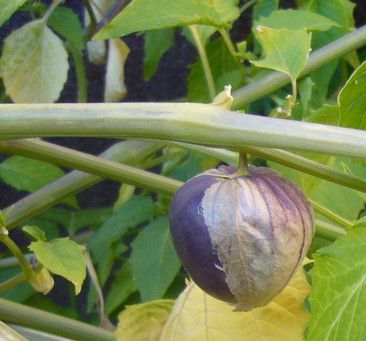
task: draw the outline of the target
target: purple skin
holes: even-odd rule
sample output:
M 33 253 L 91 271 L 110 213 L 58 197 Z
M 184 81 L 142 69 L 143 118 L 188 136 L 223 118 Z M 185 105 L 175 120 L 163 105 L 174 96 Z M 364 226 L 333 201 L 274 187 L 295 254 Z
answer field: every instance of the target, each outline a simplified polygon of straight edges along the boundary
M 213 250 L 207 227 L 204 222 L 203 216 L 197 213 L 203 197 L 205 190 L 211 186 L 216 181 L 215 177 L 209 176 L 201 176 L 192 179 L 177 191 L 173 199 L 170 211 L 170 225 L 173 242 L 184 267 L 195 282 L 206 292 L 212 296 L 230 303 L 235 303 L 236 299 L 230 291 L 225 280 L 225 274 L 216 267 L 215 264 L 221 268 L 221 264 L 216 254 Z
M 173 199 L 170 212 L 170 227 L 173 240 L 175 247 L 185 269 L 196 284 L 207 293 L 216 298 L 232 304 L 237 304 L 237 299 L 230 290 L 227 283 L 225 274 L 222 270 L 222 265 L 212 245 L 209 233 L 209 228 L 205 223 L 203 215 L 200 213 L 202 200 L 207 189 L 228 175 L 233 175 L 237 168 L 226 166 L 220 166 L 218 170 L 221 172 L 222 176 L 204 175 L 200 175 L 190 180 L 177 191 Z M 250 167 L 250 175 L 245 177 L 254 186 L 265 192 L 268 191 L 276 196 L 278 201 L 284 206 L 301 205 L 306 199 L 298 189 L 296 185 L 291 183 L 275 172 L 267 168 L 260 168 Z M 305 215 L 311 218 L 312 214 L 307 206 Z M 306 252 L 306 248 L 300 252 L 299 260 Z

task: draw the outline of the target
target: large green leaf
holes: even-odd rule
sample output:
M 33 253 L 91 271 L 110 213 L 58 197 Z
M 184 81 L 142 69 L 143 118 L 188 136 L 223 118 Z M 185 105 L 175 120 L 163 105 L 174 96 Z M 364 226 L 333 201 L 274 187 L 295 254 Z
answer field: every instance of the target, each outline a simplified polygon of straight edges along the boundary
M 129 262 L 126 262 L 119 271 L 117 271 L 114 278 L 112 282 L 106 298 L 106 304 L 105 308 L 107 313 L 110 314 L 117 308 L 133 293 L 137 290 L 135 282 L 133 278 L 131 266 Z
M 43 20 L 37 20 L 29 23 L 17 30 L 12 32 L 4 41 L 3 55 L 0 61 L 0 73 L 4 81 L 6 91 L 13 101 L 17 103 L 47 103 L 56 101 L 59 96 L 67 78 L 68 65 L 67 54 L 62 42 L 46 25 Z
M 0 164 L 0 177 L 4 182 L 18 190 L 21 190 L 30 192 L 34 192 L 48 184 L 58 179 L 64 175 L 64 171 L 60 168 L 52 164 L 45 162 L 19 156 L 11 156 Z M 76 207 L 78 206 L 75 195 L 63 201 L 72 207 Z
M 314 255 L 315 265 L 311 272 L 312 282 L 312 289 L 310 294 L 311 312 L 311 319 L 307 335 L 307 339 L 312 341 L 335 340 L 348 340 L 361 341 L 365 339 L 366 331 L 366 252 L 366 224 L 364 223 L 349 230 L 346 236 L 340 238 L 333 244 L 325 248 L 321 249 Z
M 67 279 L 75 285 L 75 291 L 77 295 L 80 291 L 86 275 L 86 262 L 84 252 L 84 248 L 68 238 L 58 238 L 60 239 L 55 239 L 49 242 L 40 241 L 32 242 L 29 247 L 30 250 L 34 252 L 40 263 L 50 271 Z
M 0 25 L 1 27 L 4 23 L 4 22 L 8 20 L 18 8 L 22 6 L 27 0 L 10 0 L 12 1 L 6 0 L 0 0 Z
M 215 85 L 216 93 L 220 93 L 226 85 L 231 85 L 234 90 L 244 83 L 245 70 L 242 64 L 237 61 L 231 54 L 223 40 L 220 38 L 209 42 L 206 46 L 206 50 Z M 211 102 L 203 68 L 201 61 L 200 60 L 192 64 L 188 80 L 188 91 L 187 100 L 190 101 L 207 103 Z
M 150 80 L 155 73 L 158 67 L 161 58 L 169 49 L 172 46 L 174 38 L 174 29 L 161 29 L 159 30 L 150 30 L 145 33 L 144 48 L 144 59 L 143 63 L 144 69 L 144 80 Z
M 284 28 L 295 31 L 305 28 L 309 31 L 324 31 L 328 30 L 332 27 L 339 26 L 339 24 L 319 14 L 313 12 L 301 10 L 295 10 L 289 9 L 287 10 L 282 10 L 274 11 L 269 15 L 265 17 L 260 17 L 258 21 L 255 22 L 255 26 L 260 25 L 268 27 L 277 29 Z
M 142 196 L 134 196 L 123 205 L 119 207 L 111 217 L 105 221 L 101 227 L 97 231 L 90 241 L 88 245 L 94 255 L 98 257 L 103 255 L 103 252 L 107 251 L 109 246 L 114 242 L 118 241 L 129 229 L 150 219 L 151 219 L 154 213 L 155 209 L 154 203 L 150 197 Z
M 132 270 L 136 285 L 141 295 L 143 301 L 147 301 L 161 298 L 164 294 L 169 286 L 171 284 L 180 268 L 180 262 L 173 246 L 170 234 L 168 217 L 160 217 L 144 228 L 132 243 L 132 252 L 130 260 L 132 266 Z
M 306 65 L 310 51 L 311 35 L 307 33 L 306 29 L 292 31 L 285 29 L 274 29 L 262 26 L 256 26 L 256 35 L 264 50 L 264 56 L 261 60 L 251 61 L 256 66 L 280 71 L 290 76 L 294 82 Z
M 134 32 L 171 27 L 196 24 L 211 25 L 219 27 L 230 27 L 229 23 L 235 20 L 239 15 L 239 10 L 237 7 L 238 0 L 177 0 L 173 1 L 169 0 L 134 0 L 128 6 L 100 31 L 96 34 L 95 39 L 115 38 L 127 35 Z
M 360 66 L 351 76 L 345 85 L 340 92 L 338 96 L 338 101 L 341 115 L 339 125 L 351 128 L 362 129 L 366 129 L 366 62 L 363 62 Z
M 116 332 L 117 340 L 124 341 L 143 341 L 147 340 L 152 341 L 159 341 L 163 327 L 168 318 L 174 304 L 174 300 L 157 300 L 141 304 L 129 306 L 118 315 L 119 323 Z

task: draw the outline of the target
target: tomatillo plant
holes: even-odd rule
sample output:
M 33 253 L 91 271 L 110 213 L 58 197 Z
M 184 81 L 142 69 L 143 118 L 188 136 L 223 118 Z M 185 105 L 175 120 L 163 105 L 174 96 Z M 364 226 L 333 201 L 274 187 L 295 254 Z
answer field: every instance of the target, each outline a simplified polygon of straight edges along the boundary
M 355 27 L 354 3 L 348 1 L 298 1 L 294 9 L 281 9 L 281 1 L 195 1 L 135 0 L 129 1 L 83 0 L 78 11 L 61 1 L 0 1 L 0 25 L 19 27 L 4 34 L 0 63 L 0 153 L 6 155 L 0 164 L 1 194 L 4 206 L 0 212 L 0 335 L 9 335 L 16 340 L 57 340 L 60 336 L 77 340 L 260 340 L 267 339 L 284 340 L 363 340 L 366 334 L 366 224 L 365 220 L 366 182 L 365 58 L 366 26 Z M 129 70 L 136 46 L 125 36 L 142 32 L 143 39 L 142 77 L 148 86 L 161 78 L 168 54 L 173 55 L 180 44 L 190 44 L 198 55 L 189 67 L 184 101 L 153 103 L 119 103 L 130 90 L 131 75 L 138 72 Z M 123 138 L 98 157 L 40 139 L 57 137 Z M 76 194 L 105 179 L 119 183 L 113 203 L 105 207 L 89 205 Z M 105 64 L 103 103 L 94 104 L 87 81 L 93 79 L 91 64 Z M 72 86 L 75 77 L 77 103 L 65 103 L 63 89 Z M 28 194 L 13 204 L 8 198 L 9 187 Z M 232 25 L 242 28 L 250 10 L 251 23 L 238 40 Z M 25 22 L 18 24 L 16 12 L 22 12 Z M 174 73 L 174 82 L 179 82 L 179 73 Z

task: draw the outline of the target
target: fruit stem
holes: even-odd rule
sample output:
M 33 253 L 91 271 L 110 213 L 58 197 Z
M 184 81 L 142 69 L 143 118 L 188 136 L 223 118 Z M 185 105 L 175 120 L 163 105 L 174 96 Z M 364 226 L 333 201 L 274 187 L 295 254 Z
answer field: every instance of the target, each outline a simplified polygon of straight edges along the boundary
M 247 176 L 250 174 L 249 170 L 247 154 L 244 152 L 240 152 L 239 155 L 238 169 L 237 170 L 235 173 L 235 176 Z

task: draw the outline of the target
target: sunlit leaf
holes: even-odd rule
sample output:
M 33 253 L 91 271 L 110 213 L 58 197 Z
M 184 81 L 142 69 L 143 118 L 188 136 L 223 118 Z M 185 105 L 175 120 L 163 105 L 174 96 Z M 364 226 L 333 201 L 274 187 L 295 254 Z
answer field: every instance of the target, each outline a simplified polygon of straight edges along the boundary
M 27 225 L 22 228 L 23 231 L 25 232 L 37 241 L 46 241 L 46 239 L 45 232 L 38 227 L 36 226 L 31 226 Z
M 311 34 L 307 33 L 306 29 L 292 31 L 285 29 L 273 29 L 262 26 L 258 26 L 255 28 L 256 34 L 264 50 L 264 56 L 261 60 L 251 61 L 251 62 L 258 67 L 267 68 L 280 71 L 290 76 L 293 81 L 296 80 L 300 73 L 305 67 L 310 52 Z
M 287 10 L 282 10 L 274 11 L 269 15 L 265 17 L 260 17 L 258 21 L 255 22 L 255 26 L 260 25 L 276 29 L 286 28 L 286 29 L 295 31 L 300 30 L 304 28 L 309 31 L 325 31 L 333 27 L 339 26 L 337 23 L 319 14 L 313 12 L 301 10 L 295 10 L 289 9 Z
M 120 39 L 113 39 L 109 40 L 109 44 L 107 66 L 105 82 L 105 86 L 104 99 L 105 102 L 118 102 L 127 94 L 127 89 L 125 83 L 125 63 L 130 51 L 127 45 Z
M 162 329 L 172 309 L 174 302 L 173 300 L 157 300 L 137 305 L 127 306 L 126 310 L 119 314 L 119 323 L 116 332 L 117 341 L 144 341 L 148 340 L 153 341 L 159 341 Z
M 13 101 L 17 103 L 47 103 L 57 101 L 66 80 L 68 68 L 67 53 L 62 42 L 46 25 L 42 20 L 36 20 L 29 23 L 17 30 L 12 32 L 4 41 L 3 55 L 0 61 L 0 73 L 4 81 L 6 91 Z
M 320 341 L 327 340 L 364 340 L 366 333 L 366 307 L 366 224 L 364 223 L 349 230 L 346 236 L 340 238 L 330 246 L 319 250 L 314 256 L 315 264 L 311 272 L 312 284 L 312 288 L 310 296 L 311 310 L 311 319 L 307 335 L 308 340 Z
M 150 80 L 155 73 L 158 67 L 161 58 L 169 49 L 172 46 L 174 38 L 174 29 L 161 29 L 159 30 L 150 30 L 145 33 L 144 38 L 144 59 L 143 63 L 144 69 L 144 80 Z
M 366 62 L 364 62 L 356 69 L 340 92 L 338 96 L 338 101 L 341 115 L 340 120 L 340 125 L 351 128 L 362 129 L 366 129 L 366 99 L 365 95 L 366 89 Z
M 138 289 L 141 295 L 143 301 L 147 301 L 160 298 L 163 296 L 167 289 L 174 279 L 181 266 L 180 262 L 174 248 L 171 238 L 169 226 L 169 221 L 167 217 L 160 217 L 148 225 L 141 231 L 132 244 L 132 253 L 130 259 L 133 275 Z
M 303 340 L 304 330 L 309 318 L 309 314 L 304 306 L 304 301 L 308 294 L 310 288 L 301 268 L 285 289 L 271 303 L 264 307 L 254 309 L 249 312 L 236 312 L 232 306 L 209 296 L 192 282 L 187 287 L 177 300 L 161 335 L 161 340 L 198 340 L 246 340 L 250 341 L 259 340 Z
M 28 339 L 26 339 L 15 331 L 2 322 L 0 320 L 0 339 L 3 341 L 25 341 Z
M 194 31 L 202 45 L 206 45 L 209 39 L 212 35 L 213 33 L 217 31 L 217 28 L 212 26 L 204 25 L 191 25 L 191 26 L 194 30 Z M 183 35 L 194 45 L 197 45 L 195 40 L 189 27 L 184 27 L 182 31 Z
M 40 263 L 50 271 L 67 279 L 75 285 L 75 291 L 77 295 L 80 291 L 86 275 L 86 264 L 84 252 L 84 248 L 68 238 L 60 238 L 47 242 L 39 241 L 31 243 L 29 247 L 30 250 L 35 253 Z
M 0 0 L 0 25 L 1 27 L 4 23 L 4 22 L 8 20 L 18 8 L 22 6 L 27 0 L 10 0 L 12 1 L 6 0 Z
M 11 156 L 0 164 L 0 178 L 7 184 L 19 190 L 34 192 L 48 184 L 58 179 L 64 175 L 64 171 L 60 168 L 50 163 L 20 156 Z M 76 207 L 78 206 L 75 195 L 64 200 L 64 202 L 72 207 Z
M 96 34 L 95 39 L 115 38 L 127 35 L 134 32 L 195 24 L 211 25 L 219 27 L 229 27 L 229 23 L 235 20 L 239 15 L 239 10 L 236 6 L 238 2 L 237 0 L 190 0 L 192 1 L 178 0 L 174 1 L 168 0 L 134 0 L 124 8 L 122 12 Z

